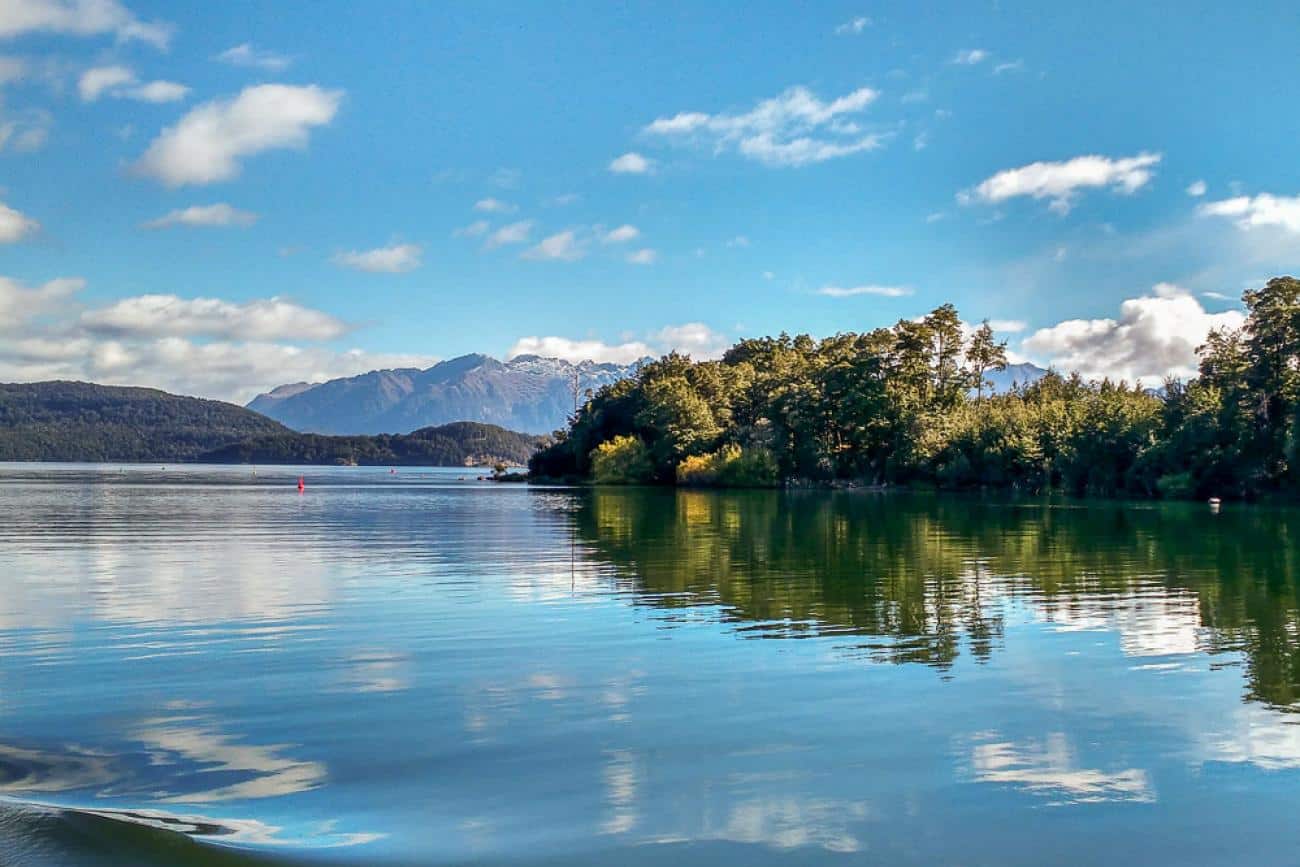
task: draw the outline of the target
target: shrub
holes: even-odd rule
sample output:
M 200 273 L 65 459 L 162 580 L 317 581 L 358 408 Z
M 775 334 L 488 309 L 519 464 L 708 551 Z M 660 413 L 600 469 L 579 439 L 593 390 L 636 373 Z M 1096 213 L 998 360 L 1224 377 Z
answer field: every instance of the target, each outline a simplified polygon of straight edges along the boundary
M 591 454 L 591 464 L 594 481 L 599 484 L 639 484 L 649 482 L 653 475 L 653 466 L 647 447 L 637 436 L 621 435 L 600 444 Z
M 738 445 L 731 444 L 711 453 L 685 457 L 677 467 L 676 476 L 678 485 L 691 486 L 747 487 L 771 487 L 777 485 L 778 473 L 776 462 L 771 453 L 765 449 L 743 449 Z

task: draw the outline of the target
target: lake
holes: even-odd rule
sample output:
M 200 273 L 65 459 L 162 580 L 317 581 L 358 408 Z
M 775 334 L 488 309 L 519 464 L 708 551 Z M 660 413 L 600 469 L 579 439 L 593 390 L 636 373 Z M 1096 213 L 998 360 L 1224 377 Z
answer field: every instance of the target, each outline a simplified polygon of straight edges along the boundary
M 475 482 L 475 470 L 0 465 L 0 862 L 6 865 L 501 864 L 1275 865 L 1300 863 L 1300 511 L 1265 506 L 1052 501 L 848 492 L 699 492 L 550 489 Z

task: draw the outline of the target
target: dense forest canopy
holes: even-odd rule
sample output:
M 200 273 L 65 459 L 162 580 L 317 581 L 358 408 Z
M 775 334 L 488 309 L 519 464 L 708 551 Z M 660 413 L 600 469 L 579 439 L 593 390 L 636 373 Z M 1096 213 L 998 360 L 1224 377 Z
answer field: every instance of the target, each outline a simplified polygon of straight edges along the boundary
M 152 389 L 105 386 L 78 382 L 50 382 L 26 384 L 0 384 L 0 461 L 142 461 L 240 463 L 415 465 L 488 465 L 498 463 L 522 465 L 546 440 L 487 424 L 463 422 L 422 429 L 407 435 L 327 436 L 298 433 L 258 413 L 223 402 L 174 395 Z
M 263 436 L 292 434 L 287 427 L 259 414 L 225 402 L 180 396 L 153 389 L 106 386 L 88 383 L 60 381 L 22 384 L 0 384 L 0 461 L 191 461 L 208 451 L 237 440 Z
M 442 466 L 484 466 L 498 464 L 522 466 L 546 440 L 542 437 L 510 431 L 495 425 L 473 422 L 456 423 L 425 428 L 403 435 L 392 434 L 344 436 L 292 433 L 273 435 L 235 443 L 200 456 L 201 462 L 220 463 Z
M 992 487 L 1135 496 L 1249 496 L 1297 489 L 1300 442 L 1300 280 L 1282 276 L 1243 294 L 1248 320 L 1239 331 L 1214 331 L 1199 350 L 1200 374 L 1190 382 L 1167 381 L 1161 395 L 1124 383 L 1054 374 L 1007 394 L 989 395 L 985 376 L 1006 366 L 1006 351 L 986 322 L 969 335 L 953 305 L 867 333 L 842 333 L 819 341 L 805 335 L 743 340 L 717 361 L 695 362 L 674 353 L 646 365 L 634 377 L 600 388 L 529 467 L 539 477 L 581 477 L 609 483 L 666 483 L 714 485 L 770 485 L 791 479 L 933 484 L 945 488 Z

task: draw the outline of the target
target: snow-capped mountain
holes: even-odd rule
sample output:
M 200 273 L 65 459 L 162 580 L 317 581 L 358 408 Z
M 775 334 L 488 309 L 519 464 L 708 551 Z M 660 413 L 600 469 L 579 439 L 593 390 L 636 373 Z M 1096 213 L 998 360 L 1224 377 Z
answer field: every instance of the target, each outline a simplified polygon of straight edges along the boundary
M 415 368 L 382 370 L 316 384 L 302 383 L 283 385 L 254 399 L 247 407 L 300 431 L 334 434 L 406 433 L 416 429 L 458 421 L 485 422 L 528 433 L 548 433 L 564 426 L 573 409 L 575 377 L 580 391 L 594 390 L 630 375 L 637 367 L 587 361 L 576 364 L 560 359 L 524 354 L 503 362 L 485 355 L 474 354 L 447 360 L 423 371 Z

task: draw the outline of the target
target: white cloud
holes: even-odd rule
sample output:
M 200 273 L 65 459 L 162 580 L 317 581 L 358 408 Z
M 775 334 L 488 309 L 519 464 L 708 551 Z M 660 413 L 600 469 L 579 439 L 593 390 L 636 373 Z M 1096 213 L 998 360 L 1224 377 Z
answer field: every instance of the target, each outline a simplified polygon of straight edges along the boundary
M 453 234 L 458 237 L 465 237 L 474 238 L 484 236 L 490 229 L 490 223 L 485 220 L 477 220 L 463 227 L 456 229 Z
M 373 273 L 400 273 L 412 271 L 421 265 L 422 246 L 408 243 L 394 245 L 362 251 L 350 251 L 337 254 L 332 261 L 340 266 Z
M 347 326 L 330 315 L 278 298 L 242 302 L 163 295 L 129 297 L 102 308 L 81 311 L 74 296 L 86 285 L 80 278 L 61 278 L 30 287 L 0 276 L 0 331 L 16 331 L 14 339 L 0 340 L 0 381 L 85 380 L 117 385 L 139 385 L 242 402 L 287 381 L 317 381 L 389 367 L 428 367 L 435 359 L 424 355 L 377 354 L 355 349 L 346 351 L 276 342 L 282 339 L 308 342 L 333 339 L 345 333 Z
M 638 153 L 634 152 L 628 152 L 612 160 L 608 166 L 610 172 L 622 174 L 645 174 L 653 171 L 654 162 Z
M 225 63 L 236 66 L 262 69 L 272 71 L 279 71 L 288 67 L 292 60 L 286 56 L 262 49 L 258 49 L 249 43 L 242 43 L 226 50 L 217 55 L 216 59 Z
M 746 235 L 737 235 L 726 242 L 726 247 L 741 248 L 747 248 L 751 245 L 751 241 Z
M 519 339 L 507 354 L 509 358 L 530 354 L 564 359 L 575 363 L 588 360 L 609 363 L 628 364 L 649 356 L 658 356 L 673 351 L 688 353 L 695 359 L 719 358 L 731 341 L 702 323 L 695 322 L 663 328 L 647 335 L 642 339 L 613 344 L 593 339 L 573 339 L 555 336 L 532 336 Z
M 523 243 L 528 240 L 534 224 L 533 220 L 524 220 L 504 225 L 496 230 L 487 240 L 485 247 L 489 249 L 505 245 Z
M 872 23 L 870 18 L 865 16 L 858 16 L 835 27 L 835 35 L 860 35 Z
M 40 224 L 35 220 L 1 202 L 0 204 L 0 244 L 13 243 L 24 239 L 40 229 Z
M 477 201 L 474 206 L 474 210 L 487 213 L 512 213 L 517 210 L 516 206 L 510 203 L 494 198 L 489 197 Z
M 1024 61 L 1019 59 L 1013 61 L 1000 63 L 994 66 L 993 72 L 996 76 L 1008 72 L 1019 71 L 1024 68 Z
M 585 250 L 578 240 L 574 231 L 566 230 L 547 237 L 524 253 L 525 258 L 556 261 L 575 261 L 582 258 L 585 254 Z
M 950 62 L 958 65 L 976 65 L 981 63 L 988 59 L 991 55 L 987 50 L 981 49 L 965 49 L 957 52 L 953 57 Z
M 878 97 L 878 92 L 868 87 L 860 88 L 834 100 L 823 102 L 807 88 L 796 86 L 762 102 L 744 114 L 685 112 L 655 120 L 643 130 L 646 134 L 671 140 L 706 145 L 716 154 L 731 150 L 768 166 L 802 166 L 877 148 L 883 143 L 878 134 L 865 133 L 851 117 L 864 111 Z
M 37 286 L 27 286 L 9 277 L 0 277 L 0 331 L 21 328 L 32 319 L 61 306 L 85 286 L 85 281 L 80 278 L 56 278 Z
M 1206 194 L 1208 188 L 1205 180 L 1196 180 L 1187 186 L 1185 192 L 1192 197 L 1200 197 Z
M 122 96 L 140 101 L 158 104 L 182 100 L 190 91 L 189 87 L 174 82 L 158 80 L 130 88 L 122 92 Z
M 25 357 L 7 344 L 0 345 L 0 381 L 35 381 L 53 379 L 87 380 L 110 385 L 133 385 L 159 388 L 175 393 L 204 396 L 242 403 L 287 381 L 318 381 L 351 376 L 377 369 L 403 367 L 428 367 L 437 360 L 434 356 L 391 353 L 373 353 L 355 349 L 340 352 L 320 347 L 304 347 L 282 343 L 219 341 L 197 342 L 181 337 L 164 337 L 145 341 L 95 340 L 68 340 L 51 345 L 59 351 L 57 357 L 41 359 Z
M 958 194 L 958 201 L 964 204 L 973 202 L 998 203 L 1014 197 L 1028 196 L 1038 200 L 1049 199 L 1051 210 L 1062 214 L 1068 212 L 1081 189 L 1107 187 L 1120 194 L 1132 194 L 1146 185 L 1152 177 L 1154 168 L 1161 160 L 1161 154 L 1143 152 L 1132 157 L 1114 159 L 1098 155 L 1087 155 L 1060 162 L 1038 162 L 996 173 L 972 189 Z
M 87 69 L 80 77 L 78 83 L 78 91 L 82 100 L 89 102 L 97 100 L 103 93 L 117 87 L 132 83 L 136 80 L 136 76 L 129 68 L 117 65 Z
M 1281 228 L 1292 233 L 1300 233 L 1300 196 L 1288 197 L 1262 193 L 1252 197 L 1242 196 L 1207 203 L 1199 207 L 1199 213 L 1205 216 L 1218 216 L 1234 218 L 1238 226 L 1243 229 L 1272 226 Z
M 218 203 L 210 205 L 197 205 L 174 210 L 161 217 L 145 223 L 146 228 L 162 228 L 179 225 L 190 226 L 250 226 L 258 219 L 258 215 L 237 209 L 227 203 Z
M 1187 291 L 1176 286 L 1162 283 L 1154 286 L 1152 294 L 1122 301 L 1118 319 L 1067 320 L 1035 332 L 1022 342 L 1023 351 L 1061 371 L 1077 371 L 1087 378 L 1103 378 L 1155 385 L 1168 375 L 1186 379 L 1196 374 L 1198 361 L 1195 351 L 1213 328 L 1240 328 L 1245 322 L 1241 312 L 1234 310 L 1211 314 Z
M 518 339 L 507 354 L 508 359 L 520 355 L 534 355 L 564 359 L 575 363 L 587 360 L 603 363 L 628 364 L 656 353 L 647 343 L 640 341 L 630 341 L 618 344 L 608 344 L 598 340 L 578 340 L 555 336 L 529 336 Z
M 93 102 L 105 95 L 153 103 L 163 103 L 182 100 L 189 92 L 189 88 L 178 83 L 160 80 L 141 84 L 132 70 L 120 65 L 89 68 L 78 79 L 78 93 L 84 102 Z
M 657 261 L 658 255 L 654 249 L 648 248 L 644 248 L 631 252 L 626 257 L 626 261 L 631 264 L 642 265 L 649 265 L 653 264 Z
M 213 298 L 184 299 L 170 294 L 153 294 L 124 298 L 106 307 L 84 312 L 79 323 L 92 334 L 118 337 L 135 336 L 201 336 L 246 341 L 261 341 L 282 339 L 316 341 L 334 339 L 346 333 L 348 327 L 334 316 L 276 297 L 240 303 Z
M 311 128 L 330 123 L 336 113 L 342 96 L 341 91 L 323 89 L 317 86 L 298 86 L 267 84 L 246 88 L 232 99 L 210 101 L 192 109 L 174 126 L 165 128 L 135 165 L 140 173 L 157 178 L 169 186 L 211 183 L 235 178 L 241 171 L 240 160 L 267 150 L 306 147 Z
M 142 22 L 116 0 L 1 0 L 0 5 L 0 40 L 35 33 L 45 33 L 84 37 L 112 34 L 119 42 L 141 41 L 166 50 L 173 28 L 161 22 Z
M 601 238 L 602 242 L 609 244 L 625 243 L 634 240 L 640 236 L 640 232 L 636 227 L 629 224 L 624 224 L 605 233 Z
M 868 284 L 851 287 L 826 286 L 816 290 L 816 294 L 830 297 L 839 298 L 866 295 L 894 298 L 910 296 L 914 291 L 908 287 Z
M 1202 297 L 1208 298 L 1212 300 L 1223 301 L 1237 301 L 1238 299 L 1224 293 L 1213 291 L 1204 291 L 1200 293 Z
M 1021 320 L 1004 320 L 997 319 L 989 321 L 989 325 L 994 331 L 1001 332 L 1018 333 L 1024 331 L 1027 327 L 1027 323 Z

